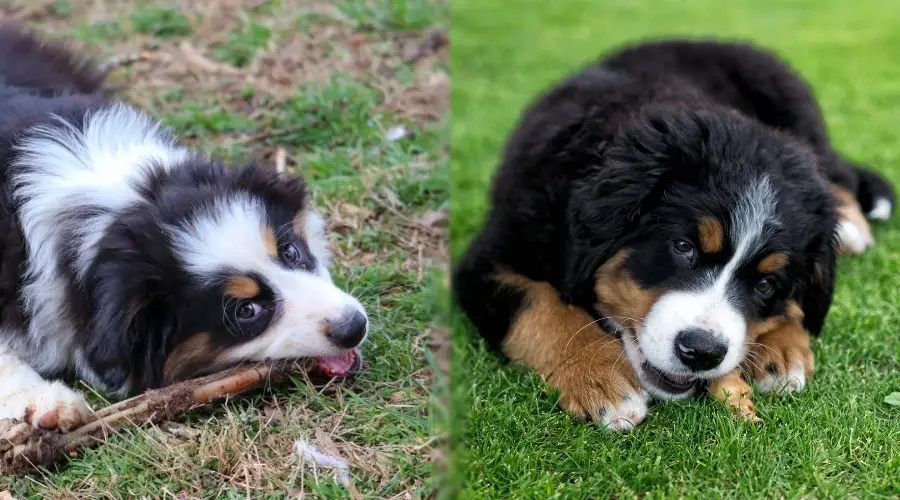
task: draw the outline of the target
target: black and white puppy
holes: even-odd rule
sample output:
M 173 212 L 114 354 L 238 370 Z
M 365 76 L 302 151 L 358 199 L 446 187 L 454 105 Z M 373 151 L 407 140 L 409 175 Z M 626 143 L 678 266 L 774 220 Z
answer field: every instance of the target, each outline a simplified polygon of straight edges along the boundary
M 367 314 L 359 301 L 336 287 L 329 274 L 329 255 L 323 220 L 314 210 L 303 180 L 256 166 L 229 168 L 180 144 L 151 117 L 122 103 L 108 100 L 101 91 L 103 74 L 56 43 L 45 43 L 16 26 L 0 26 L 0 317 L 0 418 L 25 418 L 35 426 L 72 428 L 90 412 L 81 395 L 53 378 L 70 372 L 103 389 L 123 396 L 175 382 L 247 359 L 317 357 L 328 375 L 344 375 L 360 363 L 356 350 L 368 334 Z
M 809 335 L 820 332 L 831 304 L 836 255 L 842 247 L 859 253 L 873 243 L 864 213 L 875 220 L 889 217 L 894 199 L 893 189 L 881 177 L 842 158 L 831 145 L 820 110 L 810 89 L 788 66 L 772 54 L 749 45 L 711 41 L 671 40 L 636 44 L 617 51 L 554 86 L 530 105 L 510 138 L 492 188 L 492 207 L 484 227 L 455 268 L 454 287 L 459 304 L 491 346 L 541 374 L 560 394 L 562 407 L 579 417 L 596 419 L 615 429 L 628 429 L 645 419 L 648 398 L 677 399 L 695 395 L 704 384 L 735 376 L 738 381 L 742 365 L 762 390 L 801 390 L 815 365 Z

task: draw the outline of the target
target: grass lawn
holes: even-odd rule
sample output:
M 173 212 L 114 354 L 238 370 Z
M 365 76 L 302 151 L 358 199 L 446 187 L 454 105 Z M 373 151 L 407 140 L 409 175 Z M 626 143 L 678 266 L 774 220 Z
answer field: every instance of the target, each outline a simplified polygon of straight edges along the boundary
M 189 142 L 230 158 L 256 156 L 266 164 L 307 175 L 316 200 L 329 219 L 336 259 L 332 272 L 337 282 L 361 298 L 372 318 L 371 340 L 363 347 L 370 368 L 354 381 L 315 388 L 304 379 L 191 414 L 177 425 L 128 430 L 61 467 L 29 477 L 0 478 L 0 499 L 6 489 L 16 498 L 281 498 L 305 494 L 320 498 L 428 498 L 437 486 L 432 478 L 440 435 L 432 411 L 432 385 L 445 357 L 437 347 L 448 342 L 434 326 L 436 267 L 446 260 L 446 215 L 448 207 L 448 147 L 444 131 L 449 83 L 446 65 L 446 4 L 433 1 L 176 0 L 164 2 L 98 0 L 0 1 L 0 20 L 19 19 L 52 36 L 66 38 L 112 67 L 111 80 L 126 100 L 153 113 Z M 350 487 L 340 484 L 329 469 L 317 468 L 291 451 L 299 438 L 345 460 L 350 465 Z
M 458 314 L 454 315 L 452 377 L 455 401 L 454 458 L 459 484 L 470 497 L 515 498 L 654 497 L 839 497 L 896 498 L 900 493 L 900 407 L 886 405 L 884 397 L 900 388 L 900 224 L 896 215 L 893 221 L 876 227 L 877 248 L 859 258 L 841 258 L 835 302 L 820 341 L 816 342 L 817 371 L 810 386 L 796 397 L 756 397 L 758 411 L 767 424 L 758 428 L 733 421 L 728 412 L 709 400 L 656 405 L 645 423 L 630 434 L 609 435 L 592 424 L 580 424 L 560 411 L 538 377 L 487 354 L 469 323 Z M 616 45 L 644 37 L 676 34 L 739 37 L 779 50 L 813 85 L 838 148 L 851 157 L 874 166 L 900 186 L 900 8 L 893 0 L 757 0 L 752 2 L 591 0 L 559 2 L 512 0 L 454 0 L 451 16 L 452 57 L 451 256 L 459 256 L 478 229 L 486 209 L 485 192 L 505 139 L 523 108 L 537 92 Z

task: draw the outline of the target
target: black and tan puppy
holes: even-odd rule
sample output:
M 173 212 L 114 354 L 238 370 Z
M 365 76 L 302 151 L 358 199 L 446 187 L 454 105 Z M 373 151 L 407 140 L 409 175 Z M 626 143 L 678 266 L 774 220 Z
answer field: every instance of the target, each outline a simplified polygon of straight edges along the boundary
M 648 399 L 677 399 L 691 396 L 710 381 L 735 377 L 742 365 L 762 391 L 803 389 L 814 366 L 809 334 L 819 334 L 831 303 L 836 255 L 843 247 L 858 253 L 873 243 L 864 213 L 877 220 L 890 216 L 893 190 L 882 178 L 841 158 L 830 143 L 820 110 L 807 84 L 775 56 L 748 45 L 703 41 L 661 41 L 627 47 L 557 85 L 530 105 L 510 139 L 493 185 L 491 210 L 484 227 L 454 270 L 456 299 L 490 345 L 541 374 L 561 395 L 561 406 L 579 417 L 597 419 L 613 429 L 628 429 L 645 419 Z

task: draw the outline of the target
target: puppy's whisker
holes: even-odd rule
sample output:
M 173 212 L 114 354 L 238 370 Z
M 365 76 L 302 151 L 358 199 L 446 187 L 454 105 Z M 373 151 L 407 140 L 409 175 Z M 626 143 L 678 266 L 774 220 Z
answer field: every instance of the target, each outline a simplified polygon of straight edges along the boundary
M 605 342 L 594 351 L 605 348 L 606 346 L 618 341 L 619 340 L 614 338 L 610 339 L 599 337 L 599 338 L 591 342 L 586 345 L 581 349 L 571 354 L 559 362 L 550 373 L 556 372 L 556 369 L 565 364 L 576 356 L 580 354 L 584 350 L 590 348 L 600 342 Z M 591 359 L 589 362 L 593 361 L 593 355 Z M 596 355 L 596 352 L 593 354 Z
M 637 319 L 620 316 L 605 316 L 592 321 L 584 325 L 569 338 L 564 348 L 563 352 L 567 351 L 572 341 L 577 335 L 592 325 L 595 325 L 601 321 L 609 319 L 615 319 L 622 318 L 641 323 Z M 614 331 L 613 337 L 616 337 L 619 329 L 622 325 L 617 325 L 615 333 Z M 601 328 L 600 330 L 604 333 L 608 333 Z

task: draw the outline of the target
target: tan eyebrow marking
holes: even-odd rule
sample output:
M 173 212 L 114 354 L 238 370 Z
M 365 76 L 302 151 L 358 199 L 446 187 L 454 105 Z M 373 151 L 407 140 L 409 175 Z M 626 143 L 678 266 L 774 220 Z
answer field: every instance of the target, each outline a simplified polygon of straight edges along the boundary
M 709 216 L 705 216 L 700 219 L 698 226 L 698 231 L 701 250 L 705 253 L 716 253 L 722 250 L 724 238 L 724 228 L 721 222 L 714 218 Z
M 258 283 L 251 278 L 244 276 L 237 276 L 229 279 L 226 285 L 226 293 L 231 296 L 236 298 L 247 299 L 255 297 L 260 294 L 260 287 Z
M 789 261 L 787 254 L 783 252 L 777 252 L 769 255 L 760 261 L 757 267 L 757 271 L 761 274 L 769 274 L 785 267 Z

